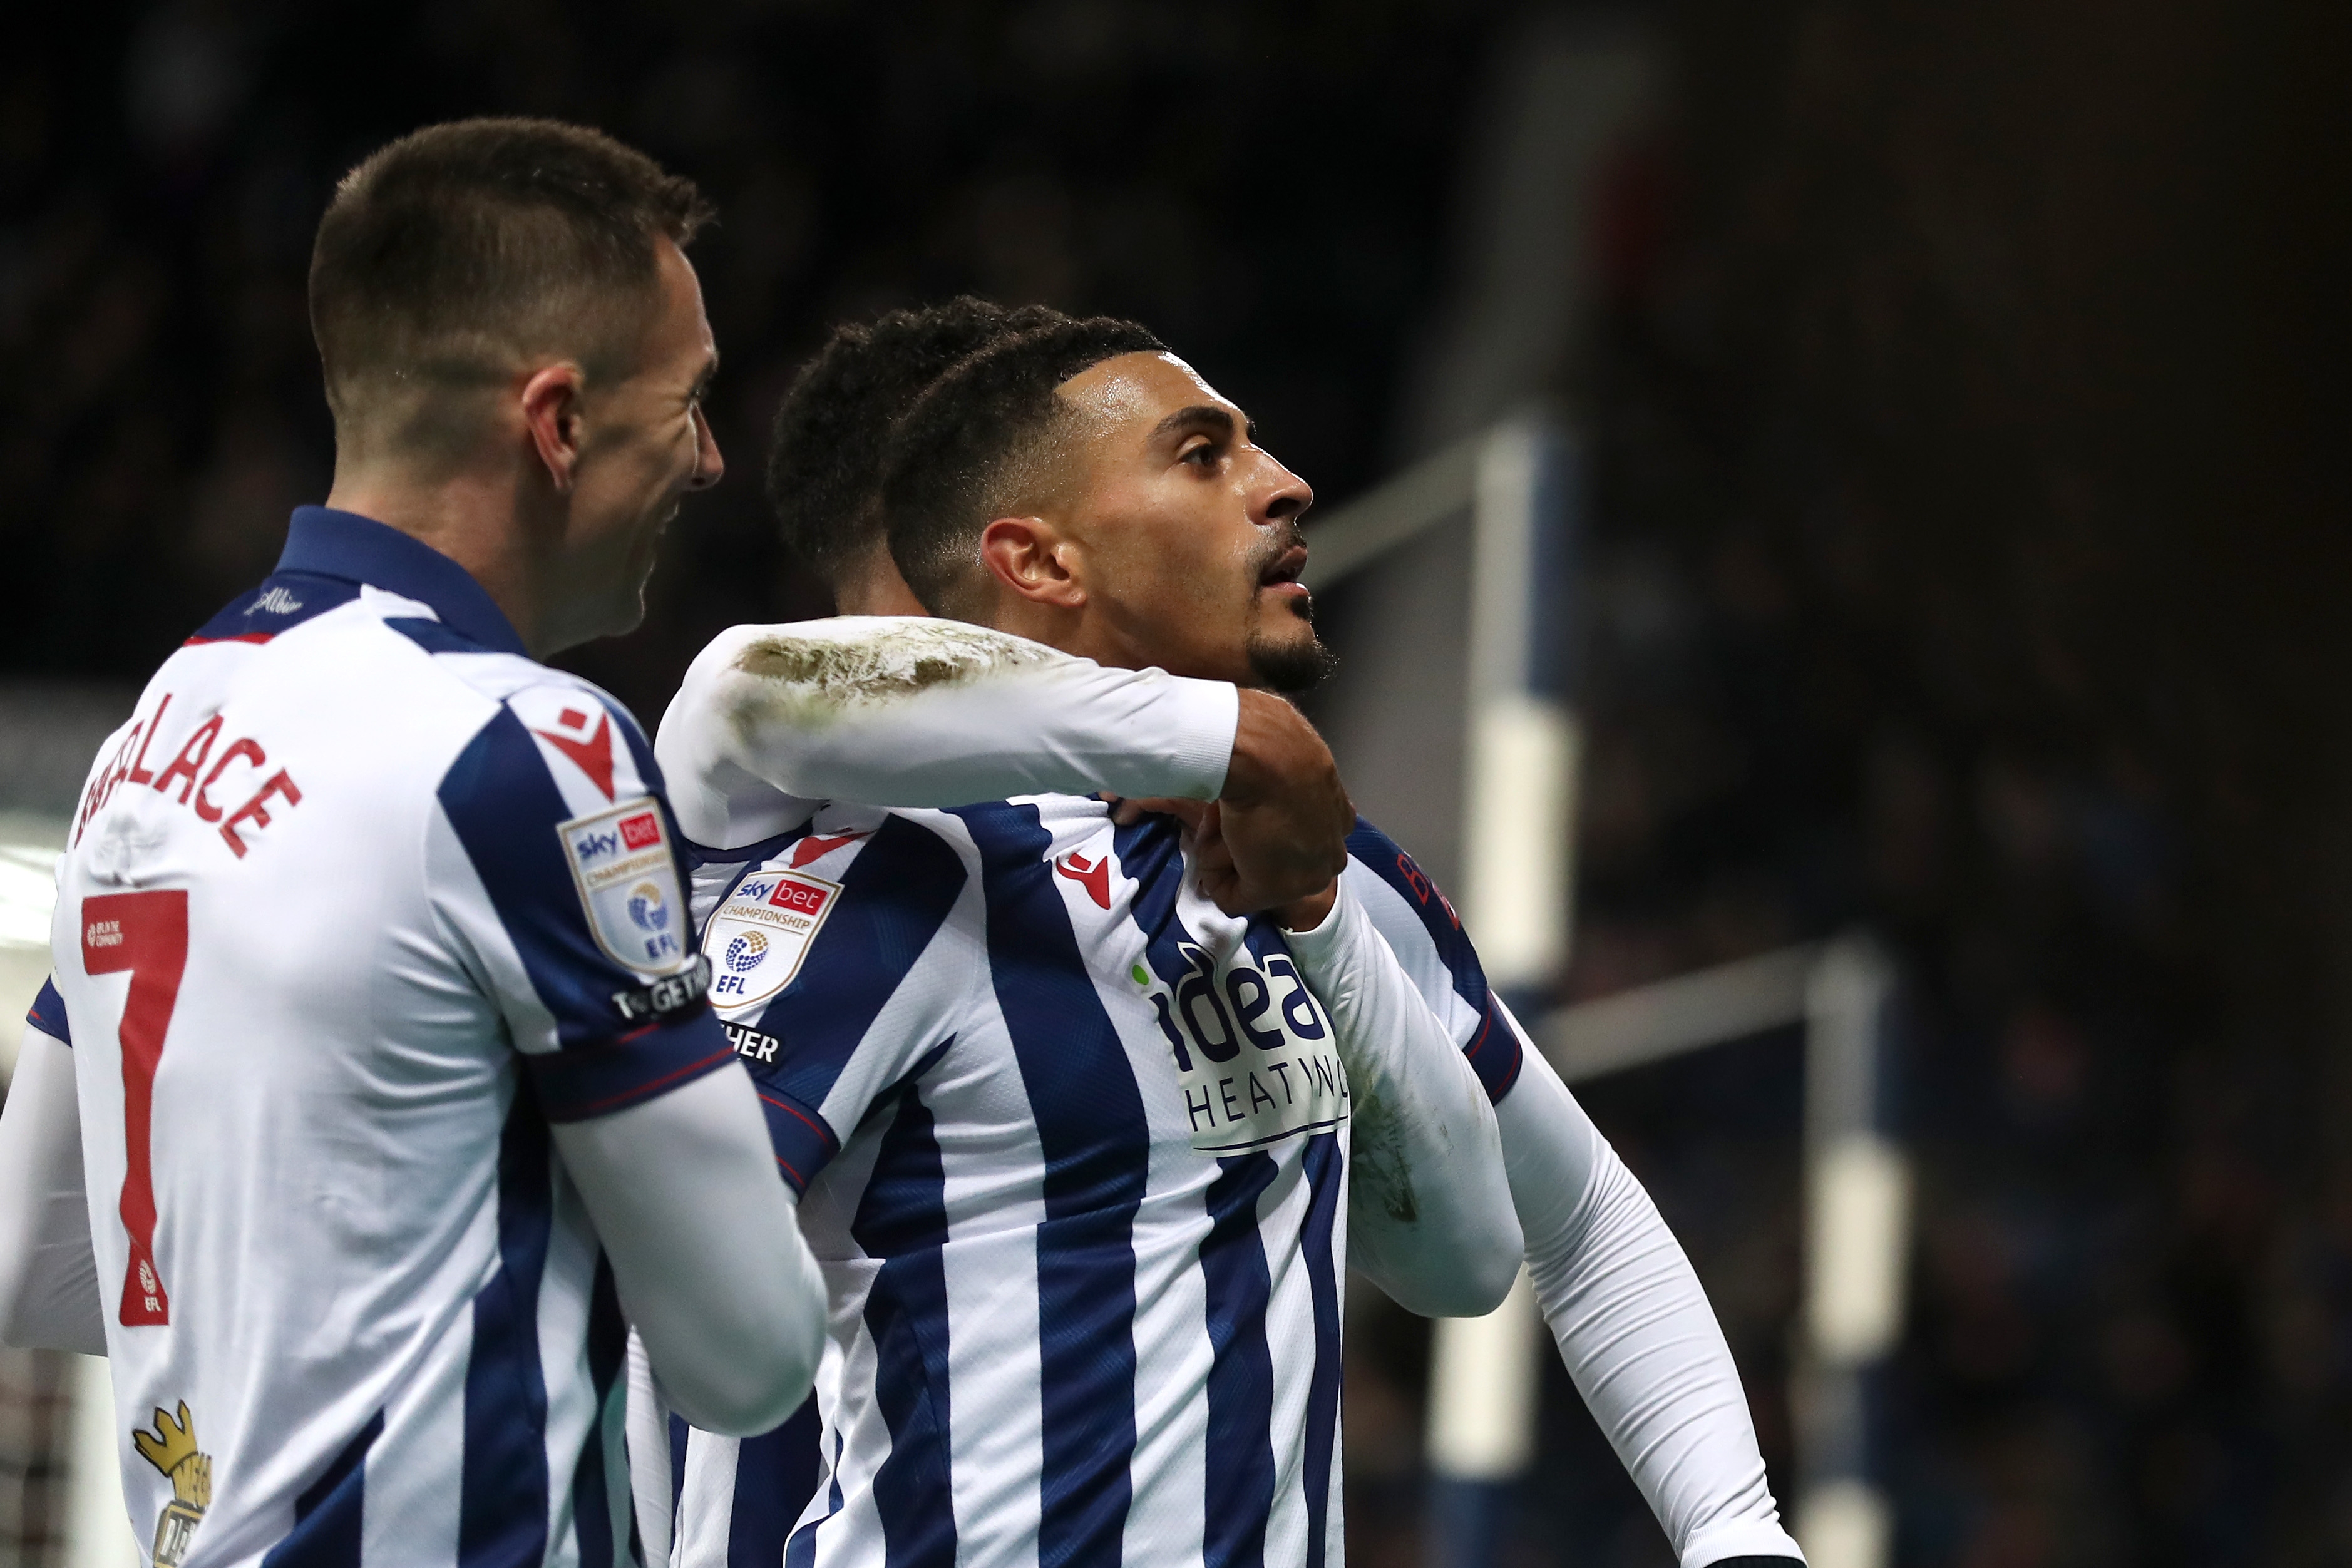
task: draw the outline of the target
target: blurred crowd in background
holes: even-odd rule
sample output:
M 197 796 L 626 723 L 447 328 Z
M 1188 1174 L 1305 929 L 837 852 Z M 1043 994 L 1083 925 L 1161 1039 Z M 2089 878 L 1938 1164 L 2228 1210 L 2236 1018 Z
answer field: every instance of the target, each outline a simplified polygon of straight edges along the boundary
M 2352 1551 L 2352 819 L 2345 444 L 2343 17 L 2193 1 L 1996 0 L 1938 16 L 1885 0 L 1696 0 L 1607 14 L 1655 37 L 1667 84 L 1597 189 L 1594 318 L 1551 379 L 1593 456 L 1580 689 L 1588 728 L 1574 999 L 1862 925 L 1891 944 L 1906 975 L 1904 1117 L 1923 1161 L 1912 1314 L 1885 1423 L 1906 1564 L 2326 1563 Z M 291 506 L 324 497 L 332 455 L 302 296 L 311 225 L 341 170 L 415 123 L 480 110 L 554 114 L 606 127 L 702 183 L 722 220 L 694 249 L 726 365 L 712 411 L 731 475 L 674 529 L 644 630 L 571 660 L 654 723 L 686 662 L 722 625 L 826 613 L 824 591 L 774 544 L 759 484 L 762 428 L 793 368 L 835 319 L 962 290 L 1140 318 L 1256 415 L 1266 443 L 1335 503 L 1415 456 L 1402 411 L 1446 284 L 1469 128 L 1520 7 L 1494 3 L 856 5 L 719 0 L 698 8 L 474 0 L 372 6 L 93 4 L 12 20 L 0 75 L 0 685 L 136 685 L 194 624 L 271 565 Z M 1740 1358 L 1780 1496 L 1791 1496 L 1787 1366 L 1798 1280 L 1798 1049 L 1773 1036 L 1595 1086 L 1583 1095 L 1690 1247 Z M 1368 1312 L 1350 1348 L 1350 1551 L 1362 1565 L 1413 1562 L 1423 1342 L 1409 1321 Z M 1527 1489 L 1515 1562 L 1657 1564 L 1669 1554 L 1553 1364 L 1541 1469 Z

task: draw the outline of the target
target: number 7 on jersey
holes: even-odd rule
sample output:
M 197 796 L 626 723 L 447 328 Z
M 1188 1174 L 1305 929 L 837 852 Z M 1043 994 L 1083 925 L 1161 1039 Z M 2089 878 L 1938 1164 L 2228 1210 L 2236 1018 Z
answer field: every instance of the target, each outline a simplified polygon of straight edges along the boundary
M 129 1237 L 129 1255 L 119 1314 L 124 1326 L 169 1323 L 169 1301 L 152 1255 L 156 1215 L 150 1149 L 153 1082 L 179 989 L 187 952 L 187 893 L 184 890 L 157 890 L 88 897 L 81 905 L 85 972 L 94 975 L 129 970 L 131 977 L 119 1028 L 124 1092 L 126 1172 L 118 1208 Z

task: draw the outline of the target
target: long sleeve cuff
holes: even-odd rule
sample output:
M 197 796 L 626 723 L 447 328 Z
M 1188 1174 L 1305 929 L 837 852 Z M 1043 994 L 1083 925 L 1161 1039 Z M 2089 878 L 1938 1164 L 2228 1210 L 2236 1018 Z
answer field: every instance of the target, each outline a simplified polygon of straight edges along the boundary
M 1214 800 L 1222 793 L 1237 731 L 1239 710 L 1237 688 L 1227 683 L 1162 674 L 1165 685 L 1157 712 L 1167 727 L 1165 745 L 1171 782 L 1183 786 L 1166 792 L 1176 798 Z
M 1696 1531 L 1680 1554 L 1681 1568 L 1706 1568 L 1737 1558 L 1773 1558 L 1805 1562 L 1804 1555 L 1795 1540 L 1780 1525 L 1758 1521 L 1731 1521 Z

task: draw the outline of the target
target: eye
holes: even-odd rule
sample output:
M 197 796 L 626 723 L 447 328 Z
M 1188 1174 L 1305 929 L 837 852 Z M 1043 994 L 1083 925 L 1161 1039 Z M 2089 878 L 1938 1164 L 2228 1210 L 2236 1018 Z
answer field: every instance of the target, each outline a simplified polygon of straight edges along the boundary
M 1192 464 L 1204 470 L 1213 469 L 1223 454 L 1221 445 L 1213 441 L 1203 438 L 1196 444 L 1187 447 L 1179 456 L 1180 463 Z

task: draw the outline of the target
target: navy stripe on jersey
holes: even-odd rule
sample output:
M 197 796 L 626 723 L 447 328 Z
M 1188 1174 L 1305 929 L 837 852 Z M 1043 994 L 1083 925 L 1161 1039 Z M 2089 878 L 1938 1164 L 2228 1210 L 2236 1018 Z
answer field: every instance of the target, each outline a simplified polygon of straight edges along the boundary
M 1452 977 L 1455 992 L 1479 1013 L 1478 1030 L 1463 1050 L 1493 1103 L 1501 1102 L 1521 1071 L 1521 1048 L 1516 1032 L 1499 1021 L 1494 998 L 1473 944 L 1446 896 L 1401 846 L 1360 815 L 1346 842 L 1350 857 L 1372 871 L 1413 909 Z
M 1481 1012 L 1479 1029 L 1465 1050 L 1465 1055 L 1486 1092 L 1491 1103 L 1500 1103 L 1518 1079 L 1523 1064 L 1523 1051 L 1517 1033 L 1503 1021 L 1491 992 Z
M 814 831 L 812 824 L 804 824 L 748 845 L 728 848 L 703 845 L 681 835 L 679 841 L 690 868 L 698 870 L 714 864 L 740 863 L 746 873 L 778 855 Z
M 1276 1477 L 1273 1450 L 1273 1370 L 1265 1322 L 1272 1284 L 1258 1221 L 1257 1205 L 1280 1167 L 1263 1153 L 1223 1160 L 1206 1197 L 1211 1232 L 1199 1247 L 1206 1291 L 1206 1322 L 1214 1356 L 1207 1385 L 1204 1568 L 1254 1568 L 1262 1563 Z
M 878 1014 L 940 928 L 967 880 L 962 862 L 933 831 L 894 817 L 877 830 L 850 863 L 835 909 L 813 944 L 794 981 L 764 1007 L 755 1025 L 784 1040 L 773 1062 L 746 1060 L 767 1105 L 777 1156 L 797 1188 L 803 1188 L 838 1149 L 837 1138 L 817 1112 Z
M 488 591 L 454 559 L 417 539 L 373 518 L 336 509 L 306 505 L 294 509 L 278 574 L 302 573 L 346 582 L 366 582 L 430 605 L 443 622 L 485 649 L 529 656 L 522 641 Z
M 1131 1494 L 1129 1468 L 1135 1447 L 1134 1221 L 1145 1190 L 1150 1142 L 1140 1093 L 1120 1038 L 1098 998 L 1046 855 L 1052 842 L 1034 807 L 1001 803 L 959 809 L 982 854 L 989 951 L 995 994 L 1017 1060 L 1046 1165 L 1044 1189 L 1046 1219 L 1037 1228 L 1042 1416 L 1040 1568 L 1118 1563 Z
M 294 1503 L 295 1528 L 263 1556 L 262 1568 L 361 1568 L 366 1455 L 384 1428 L 384 1414 L 380 1408 Z
M 551 1228 L 551 1147 L 547 1124 L 526 1092 L 516 1094 L 499 1150 L 499 1269 L 472 1301 L 472 1341 L 465 1379 L 457 1568 L 525 1568 L 541 1563 L 546 1549 L 550 1482 L 544 1443 L 548 1407 L 540 1354 L 538 1304 Z
M 876 1352 L 875 1396 L 891 1437 L 890 1451 L 874 1476 L 873 1489 L 889 1568 L 953 1568 L 957 1542 L 952 1500 L 947 1288 L 941 1250 L 947 1239 L 943 1163 L 931 1113 L 909 1086 L 884 1135 L 850 1232 L 862 1251 L 883 1261 L 867 1291 L 863 1315 Z
M 818 1113 L 764 1086 L 759 1092 L 774 1156 L 782 1174 L 797 1193 L 804 1192 L 809 1183 L 839 1151 L 839 1141 Z
M 1451 975 L 1456 993 L 1475 1008 L 1485 1009 L 1489 989 L 1478 956 L 1444 894 L 1404 850 L 1360 815 L 1346 841 L 1350 856 L 1367 866 L 1406 899 L 1415 910 Z
M 625 1484 L 627 1470 L 625 1443 L 625 1401 L 620 1385 L 628 1332 L 609 1260 L 600 1252 L 592 1285 L 586 1353 L 599 1419 L 591 1425 L 573 1471 L 573 1516 L 581 1568 L 615 1568 L 615 1563 L 635 1563 L 641 1552 L 616 1553 L 615 1542 L 634 1536 L 633 1500 Z
M 46 977 L 26 1015 L 26 1021 L 69 1047 L 72 1042 L 67 1012 L 61 997 L 57 990 L 53 977 Z
M 226 606 L 186 640 L 189 645 L 230 642 L 258 643 L 360 597 L 361 583 L 348 579 L 280 570 Z
M 473 653 L 486 652 L 482 645 L 436 620 L 415 617 L 385 618 L 383 624 L 389 629 L 398 632 L 429 653 Z
M 648 1025 L 608 1041 L 523 1057 L 547 1117 L 561 1124 L 606 1114 L 658 1095 L 724 1066 L 736 1051 L 715 1016 L 706 1009 L 678 1020 Z
M 1328 1530 L 1330 1477 L 1338 1431 L 1341 1371 L 1341 1324 L 1339 1285 L 1332 1261 L 1334 1229 L 1345 1168 L 1335 1134 L 1323 1134 L 1311 1138 L 1303 1165 L 1311 1188 L 1310 1211 L 1302 1228 L 1301 1249 L 1308 1264 L 1315 1336 L 1315 1361 L 1306 1414 L 1304 1478 L 1308 1514 L 1308 1537 L 1305 1568 L 1325 1568 Z
M 840 1433 L 835 1435 L 833 1460 L 827 1470 L 829 1480 L 826 1513 L 820 1519 L 802 1527 L 794 1532 L 787 1545 L 782 1568 L 814 1568 L 816 1531 L 825 1520 L 838 1515 L 845 1500 L 838 1479 L 843 1443 Z M 771 1564 L 758 1564 L 755 1568 L 771 1568 Z
M 822 1417 L 814 1394 L 786 1422 L 768 1433 L 739 1441 L 736 1482 L 731 1500 L 727 1549 L 729 1568 L 775 1568 L 783 1560 L 793 1527 L 822 1479 Z M 673 1416 L 675 1464 L 673 1500 L 682 1494 L 686 1425 Z
M 438 790 L 439 801 L 514 945 L 539 998 L 553 1017 L 562 1048 L 605 1044 L 636 1030 L 612 1001 L 614 993 L 640 988 L 643 978 L 604 955 L 591 932 L 556 829 L 572 815 L 524 724 L 510 709 L 500 708 L 453 762 Z M 709 1030 L 677 1026 L 643 1034 L 626 1059 L 613 1059 L 611 1074 L 597 1080 L 606 1096 L 617 1092 L 625 1068 L 646 1092 L 677 1085 L 724 1064 L 723 1040 L 714 1024 Z

